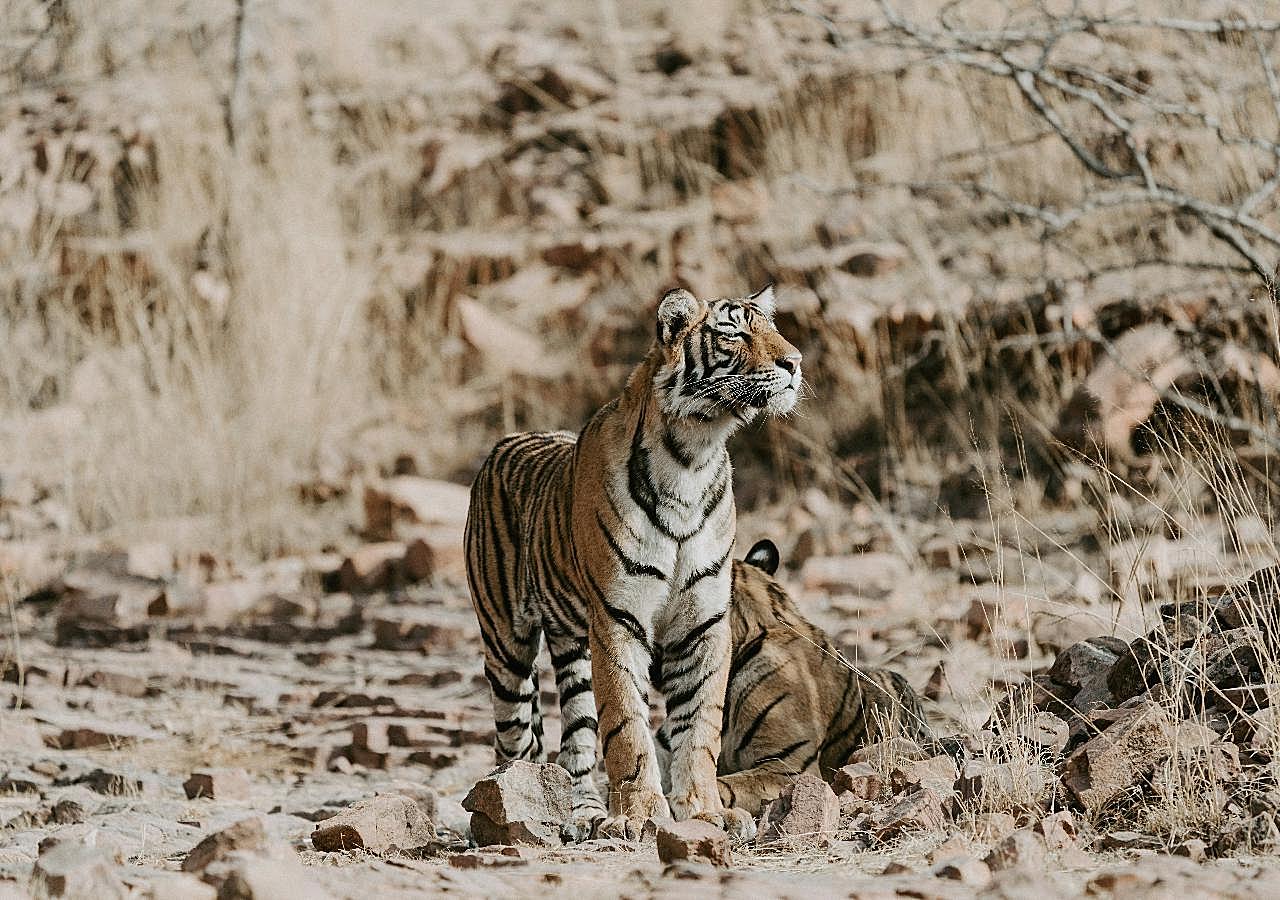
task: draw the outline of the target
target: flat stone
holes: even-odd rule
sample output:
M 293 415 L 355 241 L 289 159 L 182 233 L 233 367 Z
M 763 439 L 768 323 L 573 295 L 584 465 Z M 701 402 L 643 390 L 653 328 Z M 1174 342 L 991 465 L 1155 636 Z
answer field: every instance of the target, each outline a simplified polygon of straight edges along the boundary
M 128 892 L 119 874 L 119 870 L 107 851 L 72 841 L 59 841 L 40 854 L 34 865 L 31 880 L 31 888 L 38 894 L 50 897 L 89 898 L 108 900 L 128 897 Z
M 259 817 L 250 817 L 239 821 L 204 838 L 186 856 L 181 867 L 183 872 L 201 873 L 212 864 L 227 857 L 234 852 L 246 851 L 263 852 L 270 846 L 263 819 Z
M 873 818 L 872 825 L 878 836 L 883 839 L 905 833 L 919 831 L 935 831 L 943 827 L 946 819 L 942 806 L 942 799 L 930 789 L 925 788 L 908 795 L 892 807 L 882 811 Z
M 407 851 L 427 846 L 436 840 L 434 824 L 430 822 L 415 799 L 397 794 L 384 794 L 360 801 L 343 811 L 317 825 L 311 836 L 312 843 L 317 850 L 330 851 L 362 849 L 379 855 L 393 850 Z
M 252 795 L 252 786 L 246 771 L 241 768 L 222 768 L 214 769 L 197 770 L 184 782 L 183 789 L 188 799 L 204 798 L 220 800 L 234 800 L 241 801 L 250 799 Z
M 838 794 L 848 793 L 861 800 L 874 800 L 880 798 L 883 794 L 888 780 L 881 771 L 868 762 L 860 762 L 844 766 L 836 771 L 832 781 L 832 788 Z
M 802 838 L 809 841 L 833 834 L 839 826 L 840 806 L 835 794 L 827 783 L 817 776 L 805 773 L 798 776 L 782 790 L 778 798 L 768 803 L 762 811 L 756 845 L 761 846 L 783 840 Z
M 657 828 L 656 838 L 658 857 L 664 864 L 682 860 L 707 863 L 719 867 L 728 867 L 732 865 L 732 860 L 727 833 L 709 823 L 701 820 L 693 819 L 679 822 L 667 822 Z
M 984 861 L 991 872 L 1020 867 L 1042 871 L 1046 861 L 1046 846 L 1044 837 L 1028 828 L 1022 828 L 1013 832 L 996 844 Z
M 532 844 L 538 846 L 557 846 L 560 842 L 560 828 L 572 815 L 571 783 L 568 773 L 556 764 L 513 761 L 507 763 L 476 783 L 462 803 L 464 809 L 472 813 L 471 829 L 476 842 L 482 846 L 490 844 Z

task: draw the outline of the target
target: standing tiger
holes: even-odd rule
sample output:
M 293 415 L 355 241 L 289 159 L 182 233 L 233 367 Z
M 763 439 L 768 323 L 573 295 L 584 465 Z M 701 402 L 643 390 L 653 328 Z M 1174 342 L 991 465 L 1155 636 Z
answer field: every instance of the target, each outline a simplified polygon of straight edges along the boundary
M 485 647 L 485 674 L 491 686 L 498 760 L 542 758 L 542 730 L 535 660 L 545 636 L 556 678 L 563 725 L 558 761 L 570 774 L 574 788 L 574 833 L 581 836 L 606 814 L 593 782 L 598 730 L 609 784 L 609 815 L 599 833 L 635 837 L 650 816 L 700 817 L 723 826 L 726 817 L 715 777 L 731 644 L 728 611 L 736 517 L 726 439 L 762 413 L 785 414 L 795 407 L 801 382 L 800 355 L 775 329 L 772 288 L 745 297 L 702 301 L 683 289 L 667 292 L 658 305 L 655 344 L 629 377 L 621 396 L 598 410 L 577 437 L 563 433 L 524 433 L 503 438 L 484 462 L 473 485 L 466 534 L 468 579 Z M 670 749 L 669 790 L 665 792 L 648 720 L 648 672 L 655 653 L 663 658 L 667 743 Z
M 769 540 L 755 543 L 742 562 L 735 561 L 732 571 L 732 602 L 729 614 L 733 649 L 725 706 L 723 740 L 718 762 L 720 802 L 727 808 L 739 807 L 754 815 L 796 775 L 808 770 L 830 780 L 835 769 L 845 765 L 851 752 L 864 745 L 899 734 L 927 744 L 935 741 L 918 696 L 902 676 L 886 669 L 852 667 L 838 651 L 824 631 L 808 622 L 774 576 L 779 562 L 777 547 Z M 661 754 L 670 745 L 669 730 L 665 722 L 656 737 Z M 664 680 L 666 660 L 657 660 L 652 675 L 656 684 Z

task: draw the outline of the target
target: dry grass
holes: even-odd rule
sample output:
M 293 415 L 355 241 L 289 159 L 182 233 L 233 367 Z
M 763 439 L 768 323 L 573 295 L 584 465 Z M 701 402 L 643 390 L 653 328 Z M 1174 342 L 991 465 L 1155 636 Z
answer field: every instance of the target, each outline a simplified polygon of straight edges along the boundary
M 543 13 L 517 4 L 437 4 L 430 21 L 402 0 L 351 7 L 252 6 L 237 44 L 234 3 L 92 4 L 9 0 L 0 7 L 0 47 L 21 63 L 0 70 L 15 115 L 0 136 L 0 451 L 5 474 L 31 478 L 53 497 L 52 522 L 64 537 L 163 538 L 181 549 L 260 555 L 334 541 L 351 522 L 346 508 L 304 509 L 299 488 L 321 478 L 348 485 L 410 451 L 431 475 L 465 474 L 501 429 L 572 426 L 612 391 L 650 333 L 637 309 L 674 276 L 722 293 L 772 279 L 794 253 L 820 247 L 819 232 L 843 200 L 854 223 L 839 241 L 889 241 L 905 249 L 904 265 L 881 280 L 847 277 L 833 264 L 782 277 L 823 304 L 788 321 L 804 338 L 815 393 L 795 420 L 746 437 L 741 457 L 762 501 L 815 484 L 870 508 L 903 558 L 920 565 L 912 522 L 938 518 L 951 474 L 971 472 L 987 515 L 986 559 L 1001 610 L 1021 591 L 1131 640 L 1155 625 L 1140 559 L 1164 535 L 1194 535 L 1208 512 L 1225 522 L 1226 549 L 1249 564 L 1276 560 L 1273 468 L 1222 416 L 1274 433 L 1275 386 L 1262 378 L 1228 390 L 1209 365 L 1201 368 L 1218 416 L 1187 416 L 1168 387 L 1140 456 L 1107 459 L 1057 439 L 1062 411 L 1103 357 L 1095 331 L 1110 340 L 1124 329 L 1071 318 L 1110 286 L 1122 313 L 1176 319 L 1137 301 L 1181 296 L 1188 270 L 1162 275 L 1150 262 L 1221 262 L 1223 247 L 1201 224 L 1168 209 L 1108 209 L 1056 232 L 1009 208 L 1076 205 L 1098 186 L 1007 79 L 893 44 L 874 4 L 852 4 L 842 20 L 848 72 L 802 78 L 798 33 L 829 39 L 823 21 L 753 2 L 670 5 L 586 1 Z M 1263 77 L 1271 46 L 1140 28 L 1107 36 L 1075 34 L 1054 49 L 1061 63 L 1095 66 L 1157 100 L 1194 105 L 1229 134 L 1274 135 L 1280 107 Z M 486 94 L 513 63 L 571 27 L 577 36 L 554 47 L 610 75 L 621 98 L 610 117 L 523 133 L 518 153 Z M 1144 132 L 1161 179 L 1213 202 L 1235 202 L 1264 184 L 1275 161 L 1251 143 L 1222 143 L 1218 129 L 1135 102 L 1124 110 Z M 646 236 L 585 279 L 590 299 L 582 314 L 560 318 L 495 296 L 494 283 L 537 261 L 542 242 L 578 231 L 596 234 L 633 226 Z M 650 28 L 692 55 L 749 80 L 741 162 L 718 164 L 718 124 L 686 101 L 697 80 L 670 82 L 671 118 L 646 93 Z M 563 378 L 516 373 L 469 350 L 457 309 L 465 295 L 522 322 L 567 369 Z M 1174 756 L 1143 827 L 1175 841 L 1220 815 L 1197 755 Z M 1205 289 L 1227 314 L 1180 324 L 1183 334 L 1225 336 L 1274 361 L 1276 311 L 1243 303 L 1257 282 L 1229 271 Z M 984 813 L 1028 810 L 1041 800 L 1030 776 L 1046 764 L 1015 742 L 991 750 L 1029 775 L 968 811 L 975 826 Z M 749 178 L 761 187 L 765 213 L 746 226 L 716 218 L 714 189 Z M 1044 523 L 1067 507 L 1096 509 L 1095 553 L 1046 533 Z M 1097 111 L 1071 105 L 1063 121 L 1093 149 L 1125 161 Z M 586 214 L 573 226 L 550 219 L 525 187 L 565 189 Z M 1107 590 L 1087 606 L 1041 557 L 1052 551 Z M 844 302 L 878 315 L 868 330 L 841 319 Z M 1195 4 L 1149 4 L 1135 13 L 1195 15 Z M 965 27 L 977 29 L 994 6 L 965 5 Z M 209 745 L 159 750 L 193 764 Z M 455 180 L 437 176 L 453 151 L 462 157 Z M 1042 21 L 1029 2 L 1005 25 Z M 1260 522 L 1265 540 L 1240 539 L 1244 523 Z M 1263 641 L 1267 670 L 1280 677 L 1274 647 Z M 962 724 L 975 727 L 986 714 L 976 701 Z M 1257 215 L 1273 225 L 1277 210 L 1268 196 Z M 1261 609 L 1258 632 L 1274 635 L 1277 624 Z M 912 13 L 926 22 L 942 5 L 928 2 Z M 1194 594 L 1177 580 L 1159 589 Z

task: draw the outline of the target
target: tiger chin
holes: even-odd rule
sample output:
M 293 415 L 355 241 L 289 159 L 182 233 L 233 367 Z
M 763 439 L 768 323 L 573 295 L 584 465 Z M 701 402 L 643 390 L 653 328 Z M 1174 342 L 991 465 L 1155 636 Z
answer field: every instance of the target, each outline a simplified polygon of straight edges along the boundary
M 829 780 L 859 747 L 901 734 L 925 745 L 936 742 L 918 695 L 901 675 L 883 668 L 856 668 L 845 661 L 826 633 L 805 619 L 793 600 L 773 576 L 779 565 L 778 549 L 770 540 L 761 540 L 752 547 L 743 561 L 735 561 L 732 570 L 733 590 L 730 620 L 733 651 L 723 723 L 723 740 L 718 761 L 718 784 L 722 805 L 758 815 L 764 804 L 774 799 L 797 774 L 811 772 Z M 665 722 L 656 736 L 660 749 L 668 740 Z M 661 682 L 661 660 L 653 673 L 655 681 Z
M 800 353 L 775 330 L 773 290 L 768 288 L 746 297 L 702 300 L 684 290 L 668 291 L 658 303 L 654 343 L 617 398 L 600 409 L 579 433 L 522 433 L 502 439 L 484 462 L 473 485 L 465 540 L 469 586 L 481 628 L 495 719 L 497 760 L 545 758 L 535 662 L 544 638 L 556 676 L 563 728 L 557 762 L 570 773 L 574 796 L 574 820 L 566 831 L 572 839 L 594 834 L 637 838 L 649 817 L 701 818 L 738 831 L 741 816 L 723 807 L 716 771 L 730 662 L 731 549 L 737 526 L 726 441 L 735 430 L 761 416 L 788 413 L 796 404 L 801 384 Z M 649 669 L 655 655 L 663 659 L 668 754 L 666 789 L 649 723 Z M 609 783 L 607 813 L 591 777 L 597 761 L 597 733 Z

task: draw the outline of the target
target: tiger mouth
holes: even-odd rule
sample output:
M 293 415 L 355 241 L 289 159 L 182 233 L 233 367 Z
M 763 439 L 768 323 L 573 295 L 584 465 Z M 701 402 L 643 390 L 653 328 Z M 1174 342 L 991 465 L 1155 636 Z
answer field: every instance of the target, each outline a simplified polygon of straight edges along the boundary
M 772 401 L 777 398 L 796 391 L 795 385 L 787 385 L 773 389 L 761 389 L 746 401 L 746 405 L 757 410 L 764 409 Z

